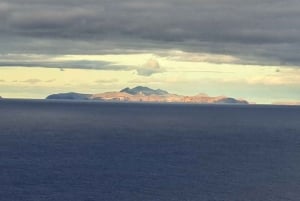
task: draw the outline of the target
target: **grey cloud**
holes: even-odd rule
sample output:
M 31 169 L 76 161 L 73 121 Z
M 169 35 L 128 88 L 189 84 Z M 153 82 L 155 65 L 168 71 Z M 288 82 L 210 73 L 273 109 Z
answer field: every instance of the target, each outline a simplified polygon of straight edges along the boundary
M 26 83 L 34 85 L 34 84 L 43 83 L 51 83 L 55 81 L 56 79 L 47 80 L 43 80 L 35 78 L 31 78 L 33 79 L 30 79 L 19 81 L 20 82 Z
M 187 51 L 231 55 L 241 59 L 245 63 L 287 65 L 300 65 L 298 57 L 300 53 L 300 15 L 299 11 L 300 5 L 299 0 L 250 0 L 246 1 L 236 0 L 188 0 L 184 1 L 174 0 L 154 0 L 150 1 L 142 0 L 118 0 L 114 1 L 94 0 L 81 1 L 77 0 L 12 0 L 0 3 L 0 39 L 1 45 L 0 52 L 42 52 L 46 54 L 57 54 L 76 53 L 81 54 L 113 52 L 119 49 L 123 53 L 130 49 L 139 51 L 175 48 Z
M 118 79 L 99 79 L 101 80 L 96 80 L 95 83 L 105 84 L 108 83 L 115 83 L 119 81 Z
M 139 75 L 146 76 L 151 76 L 152 74 L 164 72 L 164 70 L 160 65 L 157 60 L 153 59 L 149 59 L 144 65 L 140 66 L 133 66 L 121 65 L 110 62 L 94 60 L 75 60 L 71 61 L 57 60 L 55 55 L 50 56 L 48 55 L 37 55 L 33 54 L 29 55 L 23 54 L 0 54 L 0 67 L 35 67 L 52 68 L 56 68 L 62 71 L 66 69 L 88 69 L 99 70 L 122 71 L 136 71 Z M 113 82 L 117 80 L 99 80 L 96 82 Z M 49 80 L 50 83 L 53 80 Z
M 8 3 L 2 2 L 0 2 L 0 16 L 2 17 L 6 17 L 8 15 L 11 8 L 11 7 Z
M 116 65 L 112 63 L 103 61 L 82 60 L 74 61 L 59 61 L 55 62 L 51 61 L 22 61 L 1 61 L 0 59 L 0 67 L 30 67 L 41 67 L 50 68 L 71 69 L 87 69 L 104 70 L 121 71 L 125 71 L 134 70 L 134 68 L 127 66 Z
M 44 81 L 47 83 L 51 83 L 57 80 L 55 79 L 52 79 Z
M 42 82 L 42 80 L 38 79 L 29 79 L 25 80 L 20 82 L 22 82 L 32 84 L 36 84 Z
M 11 25 L 16 28 L 19 28 L 19 30 L 24 29 L 24 30 L 29 29 L 40 31 L 43 30 L 48 31 L 52 29 L 62 29 L 67 28 L 64 26 L 68 26 L 70 27 L 75 25 L 79 23 L 86 23 L 85 19 L 86 20 L 87 20 L 93 16 L 88 10 L 80 9 L 75 9 L 77 10 L 70 11 L 68 10 L 63 12 L 61 11 L 43 11 L 32 13 L 26 13 L 16 14 L 12 15 L 11 20 Z
M 159 63 L 156 59 L 150 58 L 152 59 L 150 59 L 143 65 L 141 67 L 136 69 L 136 70 L 138 74 L 138 75 L 145 76 L 151 76 L 151 75 L 156 73 L 160 73 L 164 72 L 164 69 L 162 69 Z

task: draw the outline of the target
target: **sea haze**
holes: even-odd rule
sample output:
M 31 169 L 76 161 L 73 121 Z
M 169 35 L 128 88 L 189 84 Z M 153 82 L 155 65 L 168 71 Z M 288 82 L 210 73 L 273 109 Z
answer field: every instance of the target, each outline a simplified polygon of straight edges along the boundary
M 298 201 L 300 196 L 300 107 L 248 105 L 190 105 L 168 104 L 101 103 L 91 102 L 41 101 L 18 100 L 0 100 L 0 200 L 9 201 L 44 201 L 48 200 L 63 201 L 92 201 L 96 200 L 115 201 L 288 201 Z

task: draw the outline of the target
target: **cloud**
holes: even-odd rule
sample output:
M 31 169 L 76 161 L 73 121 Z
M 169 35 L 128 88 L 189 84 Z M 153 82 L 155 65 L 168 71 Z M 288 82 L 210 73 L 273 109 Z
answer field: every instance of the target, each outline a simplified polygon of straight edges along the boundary
M 16 62 L 12 61 L 8 62 L 0 62 L 0 66 L 5 67 L 44 67 L 49 68 L 78 69 L 88 69 L 109 70 L 120 70 L 127 69 L 127 67 L 119 66 L 115 65 L 111 65 L 109 62 L 93 61 L 79 60 L 81 61 L 56 61 L 58 62 L 50 61 L 22 61 Z
M 42 82 L 42 80 L 38 79 L 29 79 L 25 80 L 20 82 L 22 82 L 32 84 L 36 84 Z
M 277 76 L 259 77 L 255 77 L 246 79 L 246 82 L 249 84 L 261 84 L 271 86 L 276 86 L 293 85 L 300 85 L 300 76 L 296 75 L 297 76 L 290 75 L 288 76 L 284 75 L 282 76 Z
M 0 67 L 34 67 L 51 68 L 55 68 L 59 69 L 63 71 L 67 69 L 88 69 L 110 71 L 137 71 L 138 75 L 147 76 L 151 76 L 152 74 L 164 72 L 157 60 L 153 59 L 149 59 L 146 63 L 139 67 L 135 62 L 124 64 L 119 60 L 117 56 L 109 57 L 111 56 L 105 57 L 107 61 L 103 60 L 99 56 L 95 55 L 57 55 L 23 54 L 0 54 Z M 139 57 L 138 53 L 135 57 Z M 135 54 L 131 57 L 134 58 Z
M 91 69 L 100 70 L 123 71 L 129 71 L 135 68 L 124 65 L 119 65 L 112 62 L 103 61 L 95 60 L 84 60 L 80 59 L 70 60 L 64 60 L 60 58 L 55 55 L 49 56 L 51 55 L 28 54 L 0 54 L 0 67 L 35 67 L 54 68 L 58 68 L 63 71 L 65 69 Z
M 128 50 L 149 51 L 160 49 L 165 50 L 177 48 L 184 51 L 201 53 L 200 58 L 191 58 L 195 60 L 205 60 L 214 62 L 215 59 L 202 57 L 206 54 L 227 55 L 229 58 L 222 58 L 220 62 L 241 62 L 249 64 L 262 64 L 291 65 L 300 66 L 299 54 L 300 34 L 300 15 L 299 10 L 300 4 L 299 0 L 288 0 L 284 1 L 276 0 L 250 0 L 246 1 L 236 0 L 224 0 L 220 1 L 210 0 L 188 0 L 184 1 L 174 0 L 121 0 L 111 1 L 101 0 L 97 1 L 91 0 L 84 1 L 76 0 L 12 0 L 0 4 L 0 53 L 19 53 L 23 52 L 53 54 L 101 54 L 107 52 L 124 52 Z
M 57 80 L 55 79 L 52 79 L 44 81 L 47 83 L 51 83 Z
M 237 63 L 241 62 L 240 59 L 230 55 L 215 54 L 201 53 L 190 52 L 186 52 L 179 50 L 171 50 L 169 51 L 165 51 L 161 53 L 158 53 L 158 55 L 168 58 L 170 60 L 180 61 L 195 62 L 203 62 L 220 64 L 225 63 Z
M 8 3 L 2 2 L 0 2 L 0 15 L 2 20 L 7 17 L 11 9 L 11 7 Z
M 96 80 L 95 83 L 101 84 L 114 83 L 118 82 L 120 80 L 116 79 L 98 79 L 100 80 Z
M 150 58 L 152 59 L 150 59 L 143 65 L 139 68 L 135 69 L 137 70 L 138 75 L 145 76 L 151 76 L 152 74 L 164 72 L 164 71 L 161 67 L 159 63 L 156 59 Z
M 41 83 L 54 83 L 52 82 L 56 81 L 56 79 L 44 80 L 39 79 L 35 78 L 29 78 L 31 79 L 21 80 L 15 80 L 12 82 L 17 82 L 29 84 L 33 85 Z
M 280 86 L 299 86 L 300 84 L 300 70 L 296 68 L 286 68 L 286 70 L 279 73 L 275 70 L 272 74 L 253 75 L 246 77 L 241 78 L 237 77 L 231 77 L 225 78 L 218 80 L 224 83 L 233 83 L 239 84 L 243 83 L 251 85 L 256 85 L 275 86 L 273 87 Z
M 22 32 L 23 30 L 25 34 L 28 33 L 24 30 L 30 29 L 37 30 L 35 34 L 42 35 L 47 35 L 46 31 L 65 28 L 66 24 L 70 28 L 79 23 L 83 24 L 92 19 L 95 14 L 91 11 L 86 9 L 78 8 L 74 8 L 72 9 L 63 11 L 59 9 L 55 10 L 47 10 L 31 12 L 18 12 L 14 13 L 11 17 L 11 26 L 17 28 Z M 61 33 L 63 37 L 63 35 L 68 33 Z M 54 33 L 51 32 L 47 34 Z

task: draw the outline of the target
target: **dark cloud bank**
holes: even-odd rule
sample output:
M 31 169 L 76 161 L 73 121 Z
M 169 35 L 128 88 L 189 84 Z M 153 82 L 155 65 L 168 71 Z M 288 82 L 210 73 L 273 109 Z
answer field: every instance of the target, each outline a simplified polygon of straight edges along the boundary
M 0 1 L 0 53 L 4 54 L 11 53 L 75 54 L 131 53 L 137 51 L 151 51 L 167 49 L 180 49 L 185 51 L 227 54 L 241 58 L 245 63 L 287 65 L 300 65 L 300 11 L 300 2 L 296 0 L 288 0 L 284 1 L 274 0 L 187 0 L 183 1 L 175 0 L 154 0 L 150 1 L 142 0 L 117 0 L 113 1 L 105 0 L 21 0 L 11 0 L 9 1 Z

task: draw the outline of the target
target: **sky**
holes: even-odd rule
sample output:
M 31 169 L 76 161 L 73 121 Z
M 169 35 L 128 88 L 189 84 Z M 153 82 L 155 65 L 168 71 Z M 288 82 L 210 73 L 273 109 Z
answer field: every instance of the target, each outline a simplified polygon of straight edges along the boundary
M 183 1 L 175 0 L 48 0 L 0 0 L 0 96 L 10 98 L 45 98 L 48 94 L 72 91 L 86 93 L 99 93 L 107 91 L 117 91 L 125 87 L 144 86 L 163 89 L 173 93 L 185 95 L 193 95 L 205 93 L 211 96 L 225 95 L 258 103 L 300 102 L 300 2 L 296 0 L 187 0 Z

